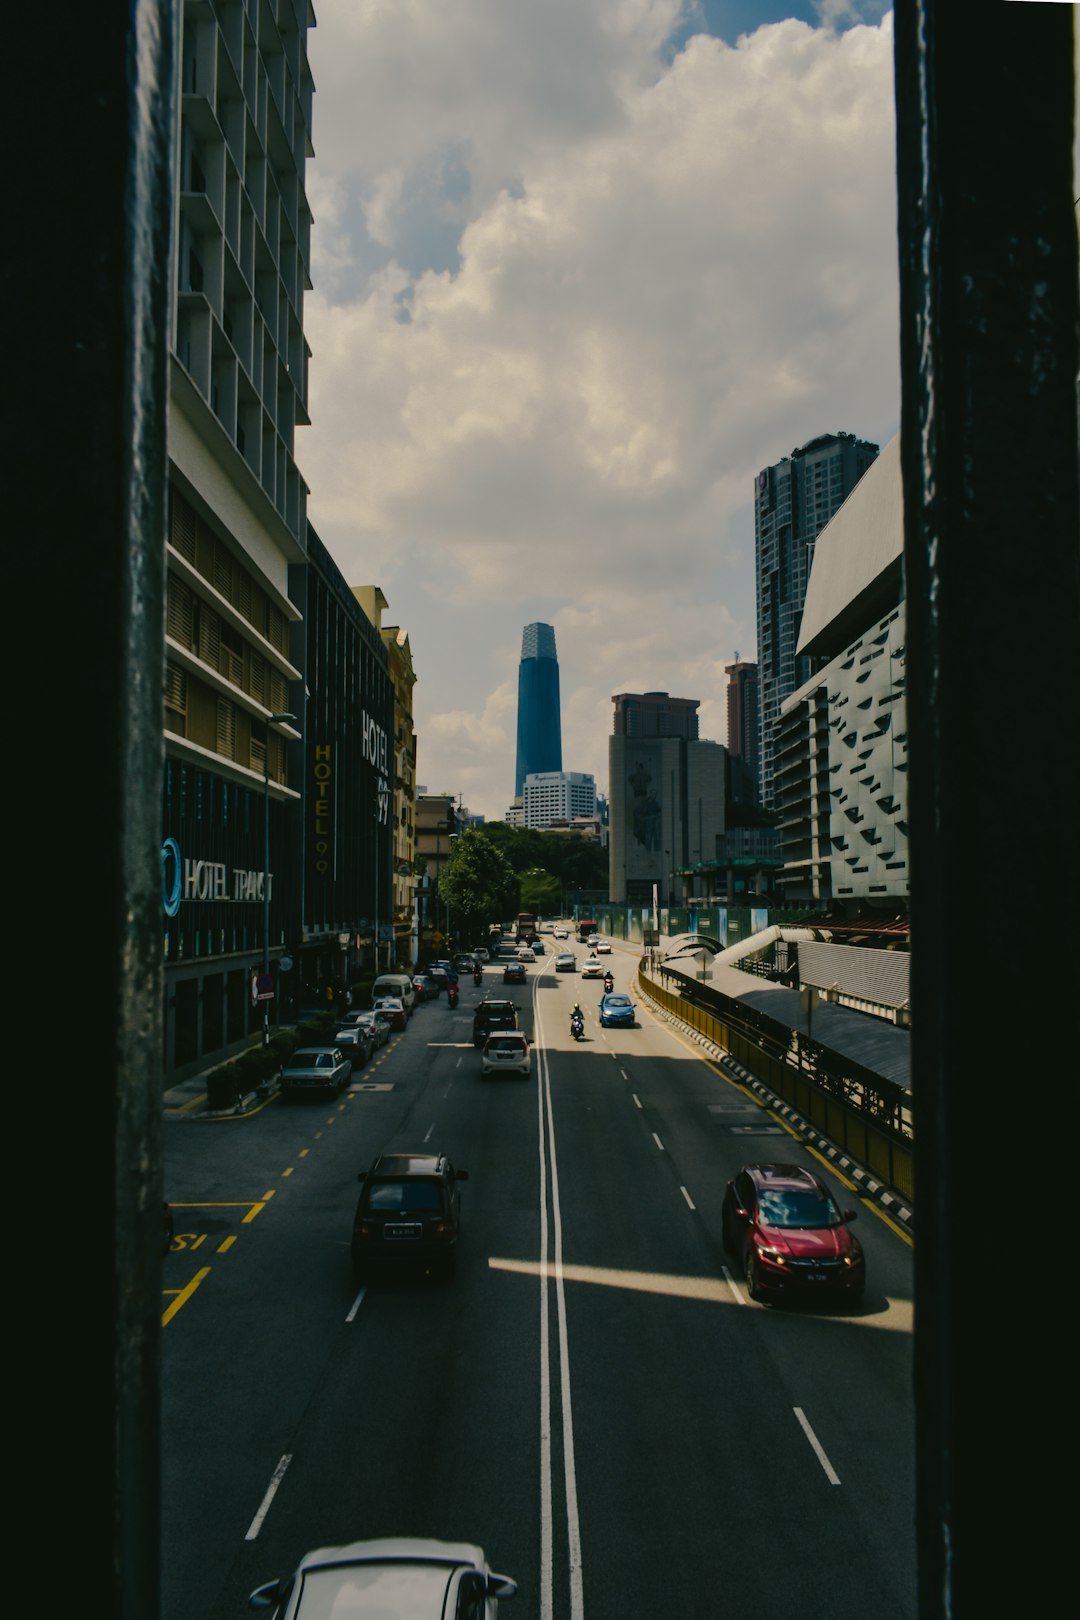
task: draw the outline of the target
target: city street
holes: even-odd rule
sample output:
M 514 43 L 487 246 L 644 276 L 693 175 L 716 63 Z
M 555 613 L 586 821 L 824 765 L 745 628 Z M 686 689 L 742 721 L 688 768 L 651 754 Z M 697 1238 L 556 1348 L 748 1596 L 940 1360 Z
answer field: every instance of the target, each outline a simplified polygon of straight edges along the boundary
M 550 971 L 550 954 L 530 968 L 527 985 L 506 988 L 490 963 L 484 990 L 514 999 L 533 1044 L 532 1076 L 481 1079 L 470 1027 L 480 991 L 468 984 L 456 1011 L 428 1002 L 336 1102 L 269 1105 L 241 1120 L 166 1118 L 166 1188 L 177 1218 L 163 1296 L 164 1620 L 221 1619 L 244 1612 L 247 1594 L 314 1547 L 391 1533 L 476 1541 L 520 1589 L 507 1615 L 598 1619 L 678 1612 L 711 1620 L 722 1608 L 835 1620 L 909 1620 L 915 1614 L 911 1240 L 837 1179 L 785 1126 L 639 1003 L 637 1029 L 599 1029 L 600 985 Z M 778 1308 L 751 1302 L 719 1235 L 724 1185 L 744 1162 L 786 1160 L 818 1170 L 845 1206 L 856 1205 L 869 1279 L 863 1305 Z M 443 1152 L 467 1172 L 458 1273 L 450 1282 L 413 1276 L 356 1289 L 348 1252 L 358 1173 L 384 1148 Z M 617 989 L 634 989 L 632 954 L 612 954 Z M 586 1011 L 586 1041 L 570 1042 L 567 1014 L 576 999 Z

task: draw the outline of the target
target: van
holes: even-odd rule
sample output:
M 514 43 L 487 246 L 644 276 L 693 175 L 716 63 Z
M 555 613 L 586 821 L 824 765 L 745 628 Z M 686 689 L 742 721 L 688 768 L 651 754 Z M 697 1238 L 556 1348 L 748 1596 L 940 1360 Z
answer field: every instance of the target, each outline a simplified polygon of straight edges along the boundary
M 405 973 L 390 973 L 377 976 L 372 988 L 372 1001 L 384 996 L 399 998 L 404 1006 L 407 1014 L 411 1015 L 416 1005 L 417 998 L 411 976 Z

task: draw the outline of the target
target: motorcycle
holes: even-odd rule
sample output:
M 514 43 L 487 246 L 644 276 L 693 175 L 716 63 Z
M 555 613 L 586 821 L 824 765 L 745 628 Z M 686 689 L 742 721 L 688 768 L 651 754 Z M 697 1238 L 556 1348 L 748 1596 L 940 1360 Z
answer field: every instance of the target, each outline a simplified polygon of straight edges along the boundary
M 575 1012 L 571 1015 L 570 1026 L 571 1036 L 576 1040 L 580 1040 L 584 1038 L 584 1020 L 583 1015 L 579 1012 Z
M 614 985 L 613 977 L 611 973 L 607 973 L 603 981 L 604 993 L 609 994 L 613 991 Z
M 482 984 L 483 978 L 483 973 L 481 968 L 478 965 L 474 970 L 473 979 L 474 985 L 478 987 Z
M 448 985 L 447 992 L 448 1003 L 450 1008 L 456 1008 L 458 1001 L 458 987 L 456 982 L 451 981 Z

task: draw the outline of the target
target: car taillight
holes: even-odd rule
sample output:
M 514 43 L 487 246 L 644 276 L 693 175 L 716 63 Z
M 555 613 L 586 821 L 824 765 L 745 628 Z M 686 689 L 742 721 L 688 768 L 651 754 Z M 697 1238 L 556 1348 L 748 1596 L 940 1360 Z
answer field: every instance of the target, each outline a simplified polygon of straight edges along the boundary
M 372 1230 L 369 1223 L 365 1221 L 358 1224 L 355 1230 L 355 1236 L 361 1240 L 370 1240 L 372 1236 Z
M 435 1223 L 431 1229 L 431 1235 L 435 1238 L 439 1238 L 443 1239 L 451 1237 L 453 1229 L 451 1223 L 444 1220 L 440 1220 Z

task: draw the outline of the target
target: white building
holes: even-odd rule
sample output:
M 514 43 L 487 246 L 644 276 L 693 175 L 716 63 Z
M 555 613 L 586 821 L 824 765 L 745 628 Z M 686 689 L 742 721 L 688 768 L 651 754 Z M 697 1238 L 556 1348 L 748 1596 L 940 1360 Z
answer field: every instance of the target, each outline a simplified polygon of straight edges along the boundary
M 797 654 L 830 661 L 781 706 L 775 758 L 776 805 L 780 813 L 784 868 L 779 880 L 790 899 L 905 900 L 909 893 L 907 802 L 906 641 L 903 563 L 903 516 L 899 434 L 863 476 L 838 513 L 819 534 L 802 619 Z
M 593 818 L 597 815 L 597 799 L 595 778 L 591 774 L 560 771 L 529 773 L 524 780 L 523 803 L 523 824 L 528 828 L 542 829 L 554 823 L 569 823 L 580 817 Z

